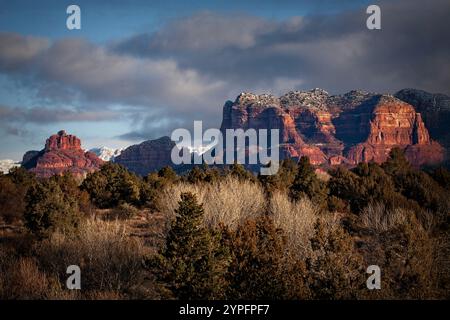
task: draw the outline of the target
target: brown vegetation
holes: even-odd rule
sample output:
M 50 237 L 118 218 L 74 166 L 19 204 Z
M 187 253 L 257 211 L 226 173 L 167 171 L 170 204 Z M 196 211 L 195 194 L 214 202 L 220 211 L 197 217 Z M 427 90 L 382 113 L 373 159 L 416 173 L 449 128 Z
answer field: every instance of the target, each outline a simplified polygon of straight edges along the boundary
M 306 158 L 299 164 L 284 161 L 277 175 L 257 178 L 237 164 L 225 170 L 200 167 L 181 177 L 168 167 L 141 179 L 117 165 L 108 165 L 98 172 L 90 175 L 80 187 L 69 175 L 40 180 L 21 169 L 0 177 L 0 299 L 133 299 L 137 298 L 234 299 L 441 299 L 449 298 L 450 286 L 449 196 L 446 182 L 450 174 L 444 169 L 422 171 L 409 166 L 402 154 L 394 150 L 384 165 L 362 164 L 350 170 L 342 167 L 329 171 L 330 179 L 318 179 Z M 82 290 L 68 290 L 65 285 L 67 265 L 79 265 L 82 271 Z M 366 267 L 374 264 L 382 268 L 381 290 L 367 290 L 366 285 Z

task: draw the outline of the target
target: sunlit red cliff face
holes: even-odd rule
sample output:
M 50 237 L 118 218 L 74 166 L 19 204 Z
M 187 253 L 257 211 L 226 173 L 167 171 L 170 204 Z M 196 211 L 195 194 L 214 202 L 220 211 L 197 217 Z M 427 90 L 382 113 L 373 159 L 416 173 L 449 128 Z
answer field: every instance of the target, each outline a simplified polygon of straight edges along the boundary
M 85 152 L 81 147 L 81 143 L 80 139 L 73 135 L 68 134 L 64 131 L 61 131 L 56 134 L 49 137 L 46 142 L 44 149 L 40 151 L 30 151 L 25 154 L 23 158 L 22 165 L 40 177 L 49 177 L 56 174 L 61 174 L 66 171 L 71 173 L 78 178 L 83 178 L 88 173 L 98 170 L 104 162 L 91 152 Z
M 313 164 L 325 164 L 334 165 L 341 164 L 354 165 L 360 162 L 374 161 L 380 163 L 386 160 L 391 149 L 397 147 L 404 150 L 408 158 L 414 165 L 433 164 L 443 161 L 444 149 L 436 142 L 431 139 L 420 113 L 416 112 L 413 106 L 390 95 L 380 95 L 357 91 L 352 91 L 346 94 L 333 96 L 318 88 L 307 92 L 294 91 L 279 98 L 270 95 L 256 95 L 249 93 L 241 93 L 234 102 L 228 101 L 223 108 L 223 120 L 221 129 L 272 129 L 280 129 L 280 158 L 308 156 Z

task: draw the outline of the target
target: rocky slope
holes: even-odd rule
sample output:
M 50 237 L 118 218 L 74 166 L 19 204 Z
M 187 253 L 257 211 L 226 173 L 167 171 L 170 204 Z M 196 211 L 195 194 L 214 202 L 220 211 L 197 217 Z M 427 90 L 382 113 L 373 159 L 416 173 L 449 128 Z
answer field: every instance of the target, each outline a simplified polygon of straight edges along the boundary
M 91 152 L 85 152 L 81 147 L 81 141 L 75 135 L 69 135 L 63 130 L 49 137 L 46 142 L 44 150 L 38 151 L 29 151 L 23 156 L 22 166 L 30 170 L 40 177 L 49 177 L 56 174 L 61 174 L 66 171 L 70 172 L 75 176 L 80 178 L 84 177 L 87 173 L 98 170 L 104 162 Z
M 163 167 L 173 165 L 171 159 L 171 152 L 175 144 L 169 137 L 163 137 L 158 139 L 145 141 L 140 144 L 131 146 L 122 151 L 120 155 L 115 158 L 115 162 L 124 166 L 131 171 L 139 175 L 144 176 L 153 171 L 158 170 Z
M 419 165 L 443 161 L 443 148 L 436 142 L 431 140 L 420 113 L 416 112 L 413 106 L 392 96 L 369 93 L 361 91 L 352 91 L 343 95 L 329 95 L 326 91 L 319 89 L 308 91 L 294 91 L 278 98 L 271 95 L 257 95 L 249 93 L 241 93 L 234 102 L 226 102 L 223 109 L 223 119 L 221 130 L 241 128 L 268 129 L 280 129 L 280 158 L 308 155 L 314 164 L 343 164 L 353 165 L 362 161 L 384 162 L 393 147 L 399 147 L 405 150 L 407 156 L 413 164 Z

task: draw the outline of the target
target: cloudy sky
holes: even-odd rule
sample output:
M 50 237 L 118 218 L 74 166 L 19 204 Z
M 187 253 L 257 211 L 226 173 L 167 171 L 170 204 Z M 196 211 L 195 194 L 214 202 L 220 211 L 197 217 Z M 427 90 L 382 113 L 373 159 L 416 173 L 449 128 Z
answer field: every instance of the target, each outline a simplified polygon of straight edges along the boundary
M 226 100 L 233 100 L 240 92 L 247 91 L 280 95 L 290 90 L 320 87 L 332 93 L 344 93 L 353 89 L 392 93 L 407 86 L 450 95 L 450 2 L 446 0 L 389 0 L 385 1 L 319 0 L 312 1 L 292 0 L 200 0 L 102 1 L 62 0 L 46 1 L 0 0 L 0 159 L 11 158 L 19 161 L 26 150 L 42 148 L 46 137 L 62 129 L 80 137 L 85 148 L 101 146 L 120 147 L 170 134 L 174 128 L 190 128 L 194 120 L 203 120 L 205 127 L 220 127 L 222 107 Z M 81 30 L 67 30 L 66 25 L 66 7 L 75 3 L 81 7 Z M 368 4 L 378 4 L 381 8 L 382 30 L 367 30 L 366 25 Z

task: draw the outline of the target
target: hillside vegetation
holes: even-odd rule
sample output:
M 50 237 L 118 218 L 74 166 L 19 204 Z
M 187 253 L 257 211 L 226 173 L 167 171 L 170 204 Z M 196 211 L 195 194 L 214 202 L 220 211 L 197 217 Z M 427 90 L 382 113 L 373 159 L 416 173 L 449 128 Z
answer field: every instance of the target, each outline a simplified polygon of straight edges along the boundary
M 255 176 L 239 164 L 222 169 L 203 166 L 196 167 L 182 177 L 167 167 L 141 178 L 117 164 L 106 163 L 99 171 L 92 173 L 80 184 L 69 174 L 39 179 L 24 169 L 15 168 L 9 174 L 0 176 L 0 299 L 446 299 L 450 297 L 449 261 L 450 173 L 444 168 L 421 170 L 411 167 L 402 152 L 394 148 L 385 164 L 362 163 L 352 169 L 338 167 L 318 176 L 306 156 L 296 163 L 291 160 L 283 161 L 277 174 L 272 176 Z M 68 265 L 78 265 L 81 270 L 81 290 L 67 290 L 66 285 Z M 368 265 L 378 265 L 381 270 L 381 290 L 367 290 Z

